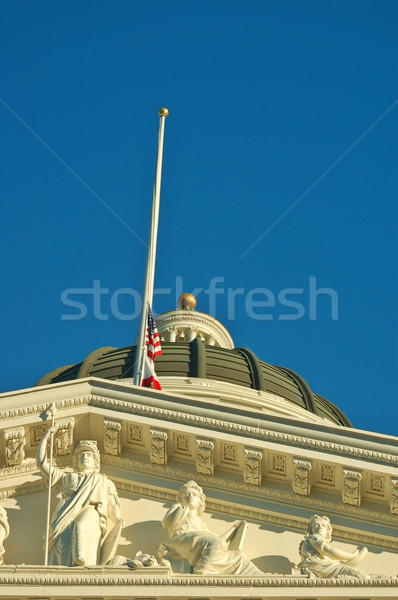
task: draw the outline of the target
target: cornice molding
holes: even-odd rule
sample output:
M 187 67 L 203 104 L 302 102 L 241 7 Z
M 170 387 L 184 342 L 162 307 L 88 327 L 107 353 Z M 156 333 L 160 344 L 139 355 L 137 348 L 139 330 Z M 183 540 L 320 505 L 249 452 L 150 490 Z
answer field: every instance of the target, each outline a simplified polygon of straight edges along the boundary
M 114 574 L 111 567 L 92 567 L 83 571 L 77 567 L 73 567 L 74 574 L 63 574 L 58 567 L 45 567 L 45 573 L 39 574 L 40 567 L 34 566 L 35 574 L 26 566 L 6 566 L 0 566 L 0 585 L 47 586 L 126 586 L 173 586 L 226 587 L 230 588 L 243 587 L 265 588 L 269 587 L 300 588 L 393 588 L 398 587 L 398 577 L 373 578 L 366 580 L 356 578 L 328 579 L 308 578 L 304 576 L 280 576 L 268 575 L 253 577 L 232 576 L 228 577 L 222 575 L 209 577 L 189 575 L 169 576 L 150 576 L 150 568 L 144 570 L 139 574 L 132 575 L 128 567 L 122 568 L 118 567 Z M 13 572 L 9 572 L 12 567 Z
M 326 441 L 313 439 L 302 436 L 257 428 L 246 425 L 181 412 L 143 404 L 95 395 L 84 396 L 60 400 L 55 402 L 56 408 L 59 410 L 87 406 L 109 409 L 128 414 L 134 414 L 170 422 L 175 422 L 193 426 L 206 428 L 215 431 L 233 434 L 259 440 L 269 441 L 286 445 L 351 457 L 358 459 L 390 465 L 398 466 L 398 456 Z M 0 420 L 12 419 L 40 414 L 47 408 L 47 404 L 40 404 L 8 410 L 0 412 Z
M 317 440 L 301 436 L 266 430 L 206 417 L 145 405 L 97 396 L 92 396 L 89 403 L 100 408 L 109 408 L 128 413 L 158 418 L 165 421 L 177 422 L 210 429 L 214 431 L 226 432 L 255 439 L 264 440 L 317 450 L 387 464 L 398 465 L 398 456 L 371 451 L 335 443 Z

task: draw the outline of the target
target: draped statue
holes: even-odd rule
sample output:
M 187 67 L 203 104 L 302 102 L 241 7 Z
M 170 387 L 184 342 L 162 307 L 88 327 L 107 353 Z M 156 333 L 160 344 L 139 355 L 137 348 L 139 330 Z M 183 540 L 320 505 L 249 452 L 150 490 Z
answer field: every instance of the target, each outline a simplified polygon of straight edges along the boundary
M 161 525 L 168 530 L 169 538 L 160 546 L 158 554 L 160 558 L 181 558 L 186 559 L 193 569 L 193 573 L 202 575 L 215 574 L 264 575 L 241 551 L 240 548 L 246 528 L 246 523 L 242 521 L 235 524 L 223 535 L 219 536 L 209 531 L 206 525 L 200 517 L 205 508 L 205 496 L 202 489 L 194 481 L 190 481 L 181 487 L 178 497 L 179 503 L 173 505 L 166 514 Z
M 317 577 L 322 578 L 330 578 L 350 576 L 369 580 L 370 576 L 355 567 L 363 560 L 367 553 L 367 549 L 365 547 L 352 553 L 341 550 L 331 544 L 332 534 L 332 529 L 329 518 L 326 516 L 313 515 L 308 524 L 305 536 L 301 542 L 299 549 L 302 560 L 299 566 L 307 570 Z
M 114 556 L 122 525 L 120 513 L 120 503 L 115 486 L 105 475 L 100 473 L 100 456 L 96 441 L 86 440 L 80 442 L 74 451 L 73 464 L 74 472 L 67 472 L 53 467 L 51 479 L 53 486 L 60 486 L 62 497 L 51 517 L 49 541 L 49 565 L 88 566 L 107 563 Z M 49 465 L 46 448 L 48 439 L 55 430 L 52 426 L 45 433 L 39 445 L 37 453 L 37 465 L 44 477 L 49 479 Z M 109 519 L 114 523 L 114 527 L 106 537 Z
M 4 564 L 3 554 L 4 556 L 5 550 L 3 544 L 4 540 L 8 537 L 10 530 L 7 513 L 6 509 L 2 506 L 0 506 L 0 564 Z

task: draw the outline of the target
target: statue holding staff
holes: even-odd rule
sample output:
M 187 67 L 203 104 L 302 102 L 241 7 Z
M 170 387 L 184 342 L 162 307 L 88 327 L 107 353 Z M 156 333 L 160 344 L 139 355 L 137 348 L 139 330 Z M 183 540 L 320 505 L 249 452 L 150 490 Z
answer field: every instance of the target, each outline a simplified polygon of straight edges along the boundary
M 37 465 L 44 477 L 51 480 L 52 487 L 60 486 L 62 497 L 52 515 L 49 531 L 49 565 L 86 566 L 105 564 L 114 556 L 122 525 L 120 513 L 120 503 L 115 486 L 105 475 L 100 473 L 100 456 L 96 441 L 88 440 L 81 441 L 74 450 L 73 465 L 74 472 L 67 472 L 57 468 L 52 468 L 50 476 L 50 466 L 47 456 L 47 441 L 56 431 L 56 427 L 50 427 L 42 437 L 37 453 Z M 115 524 L 110 533 L 106 536 L 109 519 Z

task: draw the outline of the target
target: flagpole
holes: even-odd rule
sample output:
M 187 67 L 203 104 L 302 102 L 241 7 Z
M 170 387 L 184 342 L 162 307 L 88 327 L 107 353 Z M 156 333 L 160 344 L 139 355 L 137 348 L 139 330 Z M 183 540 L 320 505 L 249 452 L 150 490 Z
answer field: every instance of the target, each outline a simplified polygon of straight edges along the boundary
M 138 339 L 136 346 L 136 352 L 134 368 L 134 385 L 141 385 L 146 346 L 146 334 L 148 311 L 148 306 L 152 306 L 154 284 L 156 251 L 159 214 L 163 150 L 164 132 L 165 120 L 169 113 L 168 108 L 160 108 L 159 113 L 160 121 L 159 126 L 157 159 L 155 177 L 153 189 L 153 196 L 151 218 L 148 245 L 146 268 L 144 280 L 141 317 Z
M 49 469 L 48 494 L 47 507 L 46 529 L 45 548 L 45 552 L 44 565 L 48 566 L 49 540 L 50 519 L 51 511 L 51 501 L 52 483 L 53 449 L 54 432 L 52 430 L 50 437 L 50 446 Z M 51 412 L 51 428 L 54 428 L 55 417 L 55 413 L 56 409 L 53 402 L 47 410 L 47 412 Z

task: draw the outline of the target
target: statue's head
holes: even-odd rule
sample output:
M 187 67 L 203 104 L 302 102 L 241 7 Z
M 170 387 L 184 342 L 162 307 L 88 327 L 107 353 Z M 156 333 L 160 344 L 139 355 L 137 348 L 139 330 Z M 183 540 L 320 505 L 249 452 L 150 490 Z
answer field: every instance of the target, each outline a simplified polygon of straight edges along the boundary
M 81 440 L 75 449 L 73 456 L 73 467 L 75 471 L 90 471 L 98 473 L 100 470 L 100 454 L 97 446 L 97 442 L 93 440 Z
M 180 489 L 178 493 L 178 499 L 181 504 L 185 506 L 196 509 L 199 515 L 203 513 L 205 509 L 205 500 L 206 498 L 202 488 L 195 482 L 191 480 L 183 485 Z
M 318 534 L 325 538 L 327 542 L 330 542 L 332 537 L 332 527 L 330 521 L 330 519 L 326 516 L 313 515 L 310 519 L 306 531 L 306 535 Z

